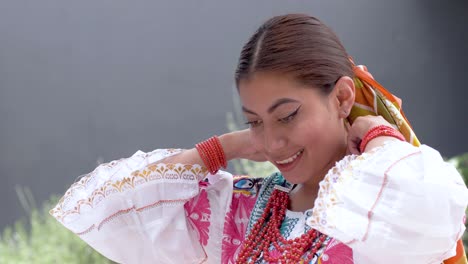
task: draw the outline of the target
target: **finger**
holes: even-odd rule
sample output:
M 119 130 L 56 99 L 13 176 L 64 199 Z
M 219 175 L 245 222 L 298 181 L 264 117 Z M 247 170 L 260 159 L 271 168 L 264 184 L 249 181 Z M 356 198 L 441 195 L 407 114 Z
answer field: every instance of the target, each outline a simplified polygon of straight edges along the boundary
M 350 153 L 356 155 L 360 155 L 361 153 L 359 147 L 360 143 L 354 140 L 353 140 L 349 143 L 348 144 L 348 149 Z
M 360 120 L 356 120 L 351 127 L 348 133 L 348 148 L 351 153 L 355 155 L 361 155 L 362 153 L 360 147 L 360 146 L 362 139 L 363 127 L 366 123 L 366 118 L 361 118 Z
M 359 140 L 360 139 L 355 136 L 355 129 L 351 128 L 348 133 L 347 140 L 348 151 L 352 154 L 356 154 L 356 155 L 360 154 L 359 149 L 357 143 Z

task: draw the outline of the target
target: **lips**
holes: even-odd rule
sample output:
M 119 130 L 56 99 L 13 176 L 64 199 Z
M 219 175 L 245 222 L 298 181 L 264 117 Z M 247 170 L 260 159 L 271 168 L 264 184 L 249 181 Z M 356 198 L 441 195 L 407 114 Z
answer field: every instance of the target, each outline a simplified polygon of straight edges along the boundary
M 279 169 L 284 172 L 293 169 L 300 160 L 304 151 L 304 149 L 302 149 L 290 157 L 283 160 L 279 160 L 274 162 L 275 164 L 278 168 Z
M 274 161 L 278 164 L 282 164 L 282 165 L 290 163 L 296 159 L 303 151 L 304 150 L 301 150 L 299 151 L 292 156 L 284 160 L 278 161 Z

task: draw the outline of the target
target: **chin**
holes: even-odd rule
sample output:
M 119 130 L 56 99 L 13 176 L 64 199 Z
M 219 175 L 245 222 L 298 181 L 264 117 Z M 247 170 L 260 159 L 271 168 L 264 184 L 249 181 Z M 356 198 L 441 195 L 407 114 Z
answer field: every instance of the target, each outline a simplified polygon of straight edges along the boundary
M 280 171 L 280 172 L 286 180 L 287 181 L 292 184 L 302 184 L 308 180 L 304 178 L 304 174 L 301 173 L 287 172 L 284 173 Z

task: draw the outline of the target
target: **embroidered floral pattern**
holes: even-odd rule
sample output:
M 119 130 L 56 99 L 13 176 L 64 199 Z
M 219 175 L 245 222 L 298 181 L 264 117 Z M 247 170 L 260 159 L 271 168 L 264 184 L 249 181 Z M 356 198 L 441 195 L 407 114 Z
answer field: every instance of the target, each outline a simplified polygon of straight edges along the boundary
M 64 222 L 67 217 L 80 214 L 83 208 L 92 208 L 98 205 L 103 199 L 117 193 L 121 193 L 134 188 L 144 183 L 153 181 L 170 182 L 178 181 L 188 183 L 193 182 L 197 182 L 207 174 L 207 170 L 203 167 L 199 165 L 171 164 L 165 164 L 161 163 L 148 165 L 144 164 L 153 155 L 161 155 L 161 153 L 146 153 L 139 151 L 130 158 L 111 162 L 107 164 L 103 164 L 98 167 L 92 172 L 86 175 L 70 187 L 60 201 L 50 212 L 57 220 Z M 128 170 L 134 167 L 138 167 L 143 169 L 132 171 L 126 175 L 119 178 L 112 177 L 123 170 Z M 176 153 L 176 150 L 164 150 L 166 156 Z M 90 193 L 87 197 L 83 198 L 83 193 Z M 105 179 L 99 176 L 105 174 Z
M 347 246 L 344 244 L 334 239 L 331 239 L 321 255 L 318 262 L 320 264 L 353 264 L 353 254 L 352 249 Z
M 298 222 L 299 220 L 299 218 L 291 218 L 286 215 L 281 225 L 280 229 L 281 235 L 282 233 L 284 237 L 289 237 L 292 231 Z
M 264 179 L 256 201 L 253 209 L 251 214 L 247 230 L 247 234 L 253 226 L 256 221 L 260 218 L 271 194 L 275 185 L 282 185 L 286 184 L 286 182 L 280 173 L 275 173 L 270 176 Z
M 285 218 L 280 229 L 282 236 L 287 239 L 291 239 L 297 237 L 311 229 L 306 223 L 312 216 L 312 210 L 308 210 L 304 213 L 296 212 L 292 212 L 288 210 Z M 257 221 L 257 215 L 263 213 L 264 208 L 273 188 L 277 184 L 291 189 L 291 184 L 286 181 L 280 173 L 275 173 L 269 177 L 265 178 L 254 208 L 250 219 L 249 226 Z M 314 257 L 309 264 L 314 264 L 319 262 L 319 258 L 331 240 L 331 238 L 327 238 L 321 248 L 319 249 Z M 272 244 L 270 254 L 282 254 L 275 249 Z M 266 263 L 262 258 L 257 263 Z M 350 264 L 351 262 L 344 262 L 344 264 Z M 231 263 L 233 262 L 223 262 L 221 263 Z M 351 260 L 352 262 L 352 254 L 351 256 Z
M 192 199 L 187 202 L 184 206 L 186 213 L 187 218 L 192 227 L 197 231 L 199 238 L 200 243 L 204 246 L 206 246 L 208 242 L 209 234 L 210 219 L 211 213 L 210 205 L 206 190 L 202 189 L 199 195 Z
M 384 145 L 373 149 L 372 151 L 359 155 L 350 155 L 337 162 L 333 168 L 331 169 L 320 183 L 320 189 L 312 211 L 312 216 L 307 220 L 307 224 L 312 227 L 322 226 L 321 230 L 332 229 L 336 227 L 334 223 L 336 218 L 334 208 L 341 203 L 336 191 L 342 191 L 349 183 L 355 179 L 354 171 L 357 167 L 361 166 L 364 161 L 369 162 L 370 157 L 375 158 L 375 154 L 393 143 L 393 141 L 386 141 Z
M 336 186 L 344 184 L 345 181 L 349 181 L 352 176 L 352 168 L 365 158 L 362 156 L 350 155 L 339 161 L 328 173 L 320 183 L 320 187 L 318 195 L 313 208 L 312 215 L 308 220 L 307 223 L 312 226 L 323 226 L 329 228 L 333 228 L 333 215 L 330 215 L 331 209 L 340 202 L 335 190 Z
M 256 200 L 257 188 L 256 184 L 261 184 L 261 179 L 253 179 L 251 181 L 256 183 L 252 185 L 249 184 L 250 188 L 242 188 L 242 191 L 235 191 L 233 194 L 232 200 L 229 212 L 226 214 L 222 246 L 222 263 L 235 263 L 235 258 L 238 253 L 243 240 L 244 240 L 245 234 L 249 220 L 250 215 Z M 238 183 L 245 187 L 246 177 L 236 178 L 234 182 L 234 187 Z

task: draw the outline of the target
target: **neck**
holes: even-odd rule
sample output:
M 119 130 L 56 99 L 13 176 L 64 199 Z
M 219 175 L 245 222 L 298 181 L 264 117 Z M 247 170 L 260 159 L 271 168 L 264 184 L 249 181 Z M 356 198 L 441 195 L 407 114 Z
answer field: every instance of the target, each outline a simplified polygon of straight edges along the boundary
M 327 163 L 323 166 L 321 170 L 316 173 L 309 181 L 305 182 L 302 184 L 304 189 L 313 190 L 317 190 L 318 192 L 318 186 L 319 184 L 323 179 L 331 168 L 333 168 L 338 161 L 344 158 L 347 154 L 347 148 L 348 147 L 344 146 L 339 149 Z
M 327 164 L 324 165 L 322 169 L 315 174 L 309 181 L 299 184 L 291 191 L 290 196 L 290 203 L 289 208 L 293 211 L 304 211 L 313 208 L 315 200 L 318 194 L 319 189 L 319 185 L 328 172 L 335 164 L 338 161 L 348 154 L 347 151 L 347 145 L 345 144 L 340 147 L 332 157 Z

